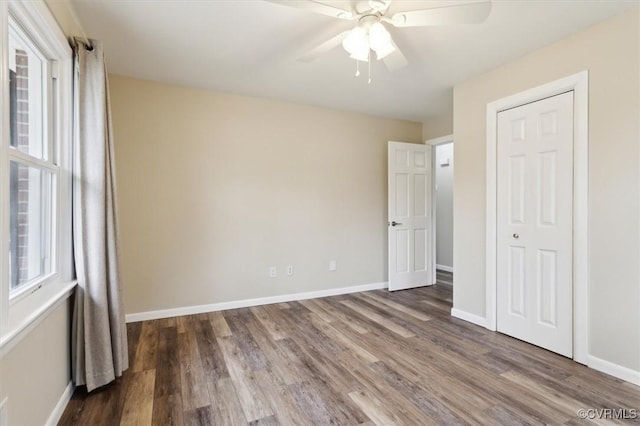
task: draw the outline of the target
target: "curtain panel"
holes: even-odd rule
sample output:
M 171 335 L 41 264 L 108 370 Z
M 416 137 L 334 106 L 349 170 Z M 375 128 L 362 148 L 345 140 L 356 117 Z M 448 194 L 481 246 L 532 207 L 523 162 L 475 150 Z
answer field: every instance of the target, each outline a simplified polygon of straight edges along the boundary
M 72 41 L 74 53 L 74 110 L 73 223 L 74 259 L 78 284 L 75 299 L 72 329 L 72 373 L 76 385 L 86 385 L 89 391 L 111 382 L 128 368 L 127 338 L 118 257 L 118 231 L 116 209 L 116 189 L 113 136 L 107 76 L 102 44 L 90 39 L 91 47 L 83 40 L 77 38 Z

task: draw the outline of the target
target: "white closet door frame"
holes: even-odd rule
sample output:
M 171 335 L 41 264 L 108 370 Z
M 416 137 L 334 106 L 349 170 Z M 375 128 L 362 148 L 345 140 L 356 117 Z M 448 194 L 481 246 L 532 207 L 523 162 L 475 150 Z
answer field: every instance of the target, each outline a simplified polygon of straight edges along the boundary
M 573 332 L 573 360 L 588 365 L 588 141 L 588 70 L 492 102 L 487 105 L 486 128 L 486 258 L 486 295 L 485 312 L 486 328 L 495 332 L 497 325 L 497 291 L 496 287 L 497 263 L 497 114 L 501 111 L 533 102 L 569 91 L 574 91 L 574 149 L 573 153 L 574 165 L 573 180 L 574 184 L 573 243 L 573 299 L 574 309 Z

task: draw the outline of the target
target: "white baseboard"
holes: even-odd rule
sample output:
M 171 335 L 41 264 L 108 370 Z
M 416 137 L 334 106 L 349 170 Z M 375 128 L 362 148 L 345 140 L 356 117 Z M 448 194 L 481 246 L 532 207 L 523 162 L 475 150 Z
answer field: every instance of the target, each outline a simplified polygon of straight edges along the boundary
M 75 387 L 72 381 L 70 381 L 64 390 L 58 402 L 51 413 L 45 424 L 46 426 L 53 425 L 57 425 L 64 411 L 74 392 Z
M 451 308 L 451 316 L 455 317 L 482 327 L 486 327 L 486 322 L 485 318 L 477 315 L 473 314 L 455 308 Z
M 441 270 L 447 272 L 453 273 L 454 272 L 453 267 L 444 265 L 436 264 L 436 268 L 437 270 Z
M 133 322 L 165 318 L 226 310 L 294 301 L 332 296 L 388 288 L 388 282 L 381 283 L 376 283 L 322 290 L 258 298 L 202 305 L 191 306 L 128 314 L 126 316 L 126 323 Z
M 633 370 L 591 355 L 588 355 L 587 364 L 589 367 L 599 371 L 634 384 L 640 386 L 640 371 Z

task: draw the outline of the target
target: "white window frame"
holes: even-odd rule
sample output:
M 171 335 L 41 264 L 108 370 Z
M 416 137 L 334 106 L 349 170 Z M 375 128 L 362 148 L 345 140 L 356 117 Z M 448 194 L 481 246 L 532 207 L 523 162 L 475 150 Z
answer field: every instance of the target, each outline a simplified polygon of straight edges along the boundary
M 13 162 L 39 170 L 50 175 L 48 202 L 50 206 L 48 219 L 50 231 L 50 240 L 48 246 L 39 248 L 48 252 L 49 270 L 13 289 L 9 289 L 9 300 L 10 306 L 26 296 L 37 287 L 55 281 L 58 277 L 57 265 L 55 261 L 58 248 L 54 244 L 57 240 L 57 204 L 59 200 L 57 194 L 57 183 L 60 169 L 57 159 L 57 142 L 53 130 L 58 126 L 53 112 L 55 105 L 53 85 L 58 83 L 55 74 L 58 61 L 51 61 L 41 51 L 40 47 L 31 41 L 27 32 L 9 13 L 9 32 L 13 32 L 24 44 L 28 52 L 33 54 L 41 60 L 43 64 L 39 77 L 35 78 L 29 72 L 29 90 L 35 86 L 42 95 L 39 104 L 29 101 L 29 135 L 35 134 L 36 141 L 40 144 L 41 158 L 37 158 L 15 147 L 6 149 L 9 163 Z M 11 54 L 11 45 L 9 41 L 9 54 Z M 19 32 L 26 33 L 24 38 Z M 30 118 L 36 116 L 36 121 Z
M 75 285 L 73 281 L 72 237 L 71 233 L 72 123 L 72 51 L 64 34 L 43 0 L 25 2 L 24 1 L 0 1 L 0 62 L 0 114 L 2 134 L 0 138 L 0 248 L 0 356 L 5 354 L 14 344 L 50 312 L 70 295 Z M 52 236 L 55 246 L 51 246 L 52 258 L 51 274 L 46 275 L 10 300 L 9 251 L 9 167 L 11 157 L 20 159 L 23 164 L 33 163 L 46 170 L 52 160 L 56 165 L 55 201 L 52 205 Z M 47 152 L 48 161 L 40 161 L 15 150 L 9 153 L 9 65 L 8 34 L 10 17 L 28 36 L 49 61 L 48 68 L 56 83 L 47 90 L 56 90 L 46 94 L 47 108 L 53 111 L 52 122 L 42 131 L 53 139 L 54 152 Z

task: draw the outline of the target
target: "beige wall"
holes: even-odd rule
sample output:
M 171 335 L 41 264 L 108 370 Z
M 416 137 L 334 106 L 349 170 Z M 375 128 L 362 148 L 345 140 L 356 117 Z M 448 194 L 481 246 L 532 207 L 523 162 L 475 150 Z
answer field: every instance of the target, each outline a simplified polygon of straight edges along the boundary
M 439 137 L 451 135 L 453 132 L 453 113 L 449 113 L 444 115 L 430 118 L 423 122 L 422 134 L 423 140 L 427 140 L 432 139 Z
M 0 402 L 8 396 L 8 425 L 43 425 L 48 419 L 70 381 L 70 314 L 71 300 L 67 299 L 44 319 L 37 327 L 30 332 L 0 360 L 0 369 L 2 385 L 0 387 Z
M 386 169 L 388 139 L 421 143 L 421 124 L 164 84 L 111 75 L 110 83 L 115 139 L 125 301 L 127 313 L 141 312 L 383 282 L 387 280 Z M 278 266 L 278 278 L 268 278 L 268 267 Z M 328 271 L 329 260 L 337 260 L 337 272 Z M 288 277 L 285 273 L 287 264 L 294 265 L 294 276 Z
M 485 124 L 487 103 L 524 90 L 585 70 L 589 70 L 589 311 L 590 316 L 589 347 L 591 355 L 634 370 L 640 370 L 640 279 L 638 264 L 640 258 L 639 221 L 640 167 L 639 163 L 640 111 L 639 13 L 638 8 L 458 85 L 454 89 L 454 124 L 456 171 L 455 175 L 454 262 L 456 268 L 454 307 L 484 317 L 485 291 Z

